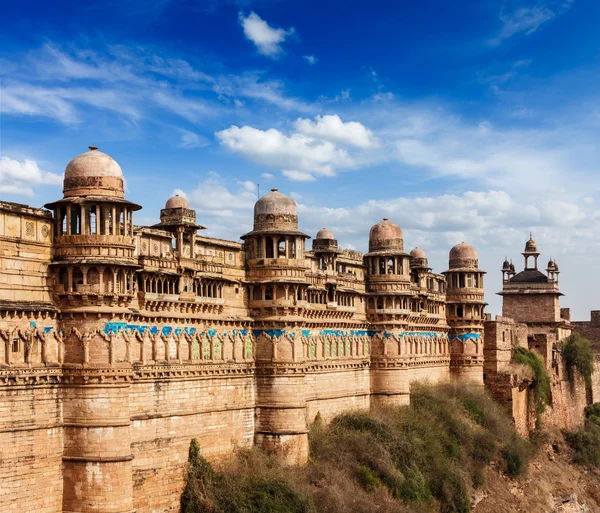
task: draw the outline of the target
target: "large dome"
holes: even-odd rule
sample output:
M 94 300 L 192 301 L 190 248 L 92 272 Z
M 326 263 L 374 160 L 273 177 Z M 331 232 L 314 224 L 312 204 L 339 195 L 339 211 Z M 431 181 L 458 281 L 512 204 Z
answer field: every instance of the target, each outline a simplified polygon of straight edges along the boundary
M 298 229 L 297 205 L 292 199 L 279 192 L 277 189 L 272 189 L 269 193 L 260 198 L 256 203 L 254 207 L 254 230 L 278 230 L 285 231 Z
M 121 168 L 116 161 L 104 153 L 99 151 L 96 146 L 89 146 L 90 150 L 74 158 L 67 166 L 65 170 L 63 191 L 65 197 L 94 195 L 124 198 L 123 176 Z
M 392 250 L 403 251 L 403 236 L 401 228 L 396 224 L 385 218 L 382 221 L 376 224 L 371 228 L 369 236 L 369 251 L 385 251 Z
M 187 200 L 183 197 L 178 195 L 176 195 L 172 197 L 166 202 L 165 209 L 173 209 L 178 208 L 189 209 L 189 205 Z
M 449 253 L 449 268 L 478 268 L 478 253 L 474 247 L 464 242 L 461 242 L 452 248 Z

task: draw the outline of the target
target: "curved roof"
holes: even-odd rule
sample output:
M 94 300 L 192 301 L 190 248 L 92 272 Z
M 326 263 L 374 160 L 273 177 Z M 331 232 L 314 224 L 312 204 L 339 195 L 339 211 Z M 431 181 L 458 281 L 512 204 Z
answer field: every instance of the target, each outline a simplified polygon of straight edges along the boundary
M 420 248 L 416 247 L 410 252 L 410 256 L 413 258 L 418 258 L 423 259 L 421 258 L 426 258 L 424 251 Z
M 538 270 L 525 270 L 518 273 L 512 277 L 509 281 L 512 283 L 548 283 L 548 277 L 544 274 Z
M 183 197 L 176 194 L 176 195 L 172 197 L 166 202 L 165 209 L 169 209 L 180 208 L 189 209 L 189 205 L 187 200 Z
M 400 226 L 385 218 L 383 220 L 376 224 L 370 229 L 369 240 L 369 252 L 384 250 L 394 250 L 403 251 L 403 234 Z
M 335 239 L 334 235 L 331 231 L 326 228 L 322 228 L 317 234 L 315 238 L 315 240 L 325 239 L 329 239 L 333 240 Z
M 469 244 L 463 241 L 452 248 L 449 253 L 449 269 L 472 268 L 478 268 L 478 254 L 475 248 Z
M 297 231 L 298 227 L 297 205 L 294 200 L 278 191 L 279 190 L 275 188 L 263 196 L 255 203 L 254 210 L 254 231 Z
M 90 151 L 79 155 L 69 162 L 64 173 L 63 191 L 65 197 L 94 195 L 103 196 L 124 197 L 123 174 L 119 164 L 110 156 L 98 150 L 96 146 L 90 146 Z

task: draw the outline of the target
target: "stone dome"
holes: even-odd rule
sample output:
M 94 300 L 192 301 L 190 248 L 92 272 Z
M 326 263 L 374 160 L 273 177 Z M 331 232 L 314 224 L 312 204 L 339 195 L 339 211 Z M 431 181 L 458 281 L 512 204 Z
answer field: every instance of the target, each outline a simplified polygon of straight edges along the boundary
M 478 255 L 476 249 L 472 246 L 464 242 L 461 242 L 452 248 L 449 253 L 449 268 L 465 268 L 469 267 L 474 268 L 478 268 Z
M 183 197 L 177 194 L 176 195 L 172 197 L 166 202 L 165 209 L 173 209 L 178 208 L 189 209 L 189 205 L 187 200 Z
M 530 238 L 526 243 L 524 252 L 527 253 L 537 253 L 538 251 L 536 242 L 530 237 Z
M 115 160 L 103 152 L 98 151 L 97 147 L 89 146 L 90 150 L 74 158 L 67 166 L 64 174 L 63 191 L 65 197 L 94 195 L 124 198 L 123 176 L 121 168 Z
M 334 240 L 335 238 L 332 232 L 326 228 L 322 228 L 317 234 L 315 238 L 316 240 L 325 239 L 330 240 Z
M 277 189 L 271 189 L 270 193 L 266 194 L 257 201 L 254 207 L 254 231 L 265 230 L 278 230 L 285 231 L 289 230 L 296 231 L 298 227 L 297 205 L 292 199 L 279 192 Z
M 396 224 L 385 218 L 382 221 L 376 224 L 371 228 L 369 236 L 369 252 L 393 250 L 403 251 L 403 236 L 401 228 Z
M 410 256 L 413 258 L 418 259 L 422 259 L 426 258 L 424 251 L 420 248 L 416 247 L 410 252 Z

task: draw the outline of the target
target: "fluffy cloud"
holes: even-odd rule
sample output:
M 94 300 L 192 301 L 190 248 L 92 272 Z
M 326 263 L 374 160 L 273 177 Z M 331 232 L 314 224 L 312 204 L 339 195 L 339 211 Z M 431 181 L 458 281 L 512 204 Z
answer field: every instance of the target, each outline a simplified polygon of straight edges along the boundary
M 259 53 L 272 58 L 276 57 L 283 52 L 281 45 L 285 40 L 289 36 L 295 32 L 293 27 L 287 30 L 273 27 L 253 12 L 246 16 L 243 12 L 239 12 L 239 20 L 246 38 L 255 44 Z
M 34 186 L 51 185 L 62 185 L 62 176 L 41 170 L 36 162 L 32 160 L 26 160 L 20 161 L 12 159 L 8 157 L 0 157 L 0 195 L 11 194 L 29 196 L 34 196 Z
M 317 58 L 313 55 L 304 55 L 303 58 L 308 64 L 312 65 L 316 64 L 317 60 Z
M 294 124 L 297 131 L 303 134 L 357 147 L 363 149 L 376 148 L 379 144 L 371 131 L 359 122 L 352 121 L 344 123 L 338 115 L 325 115 L 323 116 L 316 116 L 314 121 L 307 119 L 298 119 Z
M 346 151 L 337 147 L 329 141 L 318 140 L 296 132 L 289 137 L 275 129 L 271 129 L 264 131 L 248 126 L 239 127 L 234 125 L 229 128 L 216 133 L 217 138 L 225 147 L 258 163 L 271 167 L 282 169 L 293 169 L 304 173 L 305 181 L 308 175 L 333 176 L 337 167 L 349 167 L 353 165 L 353 161 Z

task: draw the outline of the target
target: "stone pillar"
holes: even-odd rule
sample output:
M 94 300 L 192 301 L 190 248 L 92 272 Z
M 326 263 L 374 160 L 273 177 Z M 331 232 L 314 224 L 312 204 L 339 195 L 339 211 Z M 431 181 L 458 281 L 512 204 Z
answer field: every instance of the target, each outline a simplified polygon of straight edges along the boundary
M 306 389 L 306 362 L 302 350 L 294 347 L 295 342 L 286 335 L 282 335 L 278 340 L 263 333 L 256 341 L 257 395 L 255 443 L 265 450 L 279 455 L 288 464 L 304 464 L 308 459 L 308 435 Z
M 105 370 L 101 373 L 89 368 L 66 371 L 66 381 L 62 384 L 63 398 L 64 440 L 63 463 L 63 512 L 74 513 L 134 513 L 133 504 L 132 456 L 130 432 L 129 401 L 131 375 L 121 369 L 112 378 Z

